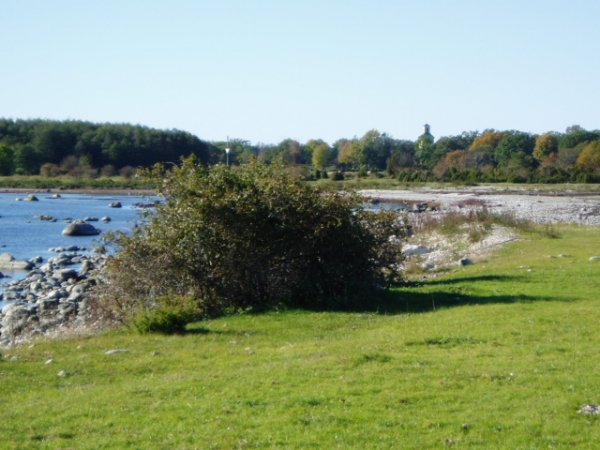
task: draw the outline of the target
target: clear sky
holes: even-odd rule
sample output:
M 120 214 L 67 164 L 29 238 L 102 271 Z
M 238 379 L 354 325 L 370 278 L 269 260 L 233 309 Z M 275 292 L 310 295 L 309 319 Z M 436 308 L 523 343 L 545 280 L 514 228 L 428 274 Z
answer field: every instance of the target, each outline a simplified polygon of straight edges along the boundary
M 596 0 L 306 0 L 298 1 L 276 0 L 162 0 L 0 0 L 0 118 L 78 119 L 99 122 L 123 122 L 190 131 L 206 141 L 240 137 L 255 143 L 276 143 L 288 137 L 304 142 L 319 137 L 331 143 L 339 138 L 360 136 L 373 127 L 400 139 L 416 139 L 427 121 L 436 138 L 468 130 L 513 129 L 538 133 L 578 124 L 587 129 L 600 129 L 600 1 Z

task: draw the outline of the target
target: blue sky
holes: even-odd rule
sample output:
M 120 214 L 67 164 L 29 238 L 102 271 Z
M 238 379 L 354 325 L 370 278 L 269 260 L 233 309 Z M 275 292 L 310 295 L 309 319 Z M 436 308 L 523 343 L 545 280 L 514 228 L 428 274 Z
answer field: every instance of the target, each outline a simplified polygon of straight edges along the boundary
M 0 117 L 23 118 L 78 119 L 102 122 L 124 122 L 189 131 L 208 141 L 242 137 L 256 143 L 276 143 L 288 137 L 304 142 L 319 137 L 331 143 L 339 138 L 359 136 L 374 128 L 400 139 L 416 139 L 427 121 L 436 137 L 485 128 L 516 129 L 538 133 L 577 124 L 589 129 L 600 129 L 600 26 L 600 2 L 593 0 L 416 1 L 306 0 L 295 2 L 269 0 L 171 1 L 0 0 Z

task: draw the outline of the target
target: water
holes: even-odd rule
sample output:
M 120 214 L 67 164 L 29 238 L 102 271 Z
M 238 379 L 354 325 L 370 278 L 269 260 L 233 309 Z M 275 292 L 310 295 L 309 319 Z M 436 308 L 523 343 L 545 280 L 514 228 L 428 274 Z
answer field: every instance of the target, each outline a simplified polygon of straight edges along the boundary
M 98 239 L 107 231 L 131 232 L 135 223 L 141 220 L 141 209 L 132 206 L 136 203 L 154 201 L 157 197 L 95 194 L 62 194 L 61 198 L 54 199 L 50 194 L 36 194 L 39 202 L 23 201 L 16 201 L 16 198 L 25 198 L 24 194 L 0 194 L 0 253 L 10 252 L 16 259 L 29 259 L 36 256 L 42 256 L 45 260 L 57 254 L 47 251 L 52 247 L 66 247 L 74 245 L 90 249 L 98 245 Z M 103 232 L 97 236 L 62 236 L 62 231 L 67 225 L 63 218 L 82 219 L 89 216 L 100 218 L 106 215 L 112 219 L 110 223 L 90 222 Z M 23 271 L 11 272 L 0 269 L 3 274 L 9 276 L 0 280 L 0 293 L 2 290 L 1 284 L 24 277 L 28 273 Z M 57 218 L 56 222 L 42 221 L 35 216 L 48 215 Z M 121 202 L 123 208 L 110 208 L 109 204 L 116 201 Z

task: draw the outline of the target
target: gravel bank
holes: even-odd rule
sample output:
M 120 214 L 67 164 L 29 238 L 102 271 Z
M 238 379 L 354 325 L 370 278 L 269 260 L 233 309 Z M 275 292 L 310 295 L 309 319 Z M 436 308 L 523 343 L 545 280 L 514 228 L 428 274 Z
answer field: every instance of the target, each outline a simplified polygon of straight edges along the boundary
M 519 218 L 542 224 L 551 223 L 564 223 L 600 226 L 600 193 L 563 193 L 556 195 L 533 193 L 500 193 L 492 191 L 483 191 L 477 188 L 462 188 L 458 190 L 436 190 L 432 189 L 424 190 L 363 190 L 358 193 L 368 198 L 384 201 L 413 204 L 418 202 L 427 203 L 435 203 L 443 210 L 451 210 L 479 206 L 484 207 L 495 213 L 511 213 Z

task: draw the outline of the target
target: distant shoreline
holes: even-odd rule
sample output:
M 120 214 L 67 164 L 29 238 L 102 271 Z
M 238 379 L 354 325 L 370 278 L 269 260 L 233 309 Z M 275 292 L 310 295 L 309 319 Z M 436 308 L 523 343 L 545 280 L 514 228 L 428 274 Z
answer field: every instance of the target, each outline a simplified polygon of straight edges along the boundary
M 0 189 L 0 193 L 5 194 L 27 194 L 31 193 L 40 194 L 96 194 L 119 195 L 131 195 L 140 196 L 157 195 L 156 190 L 150 189 L 115 188 L 109 188 L 105 189 L 101 188 L 8 188 L 2 187 Z

